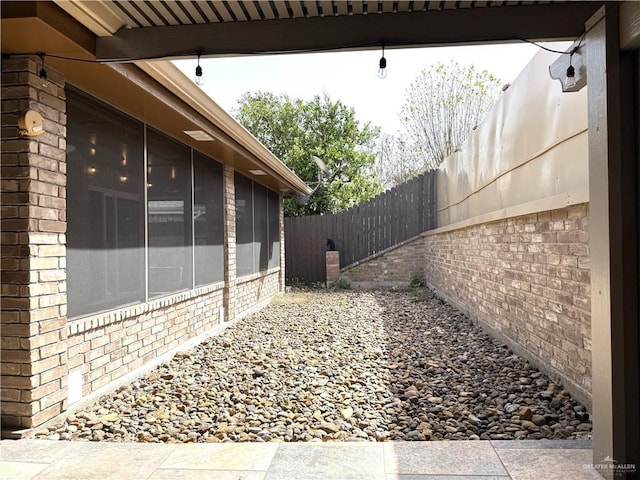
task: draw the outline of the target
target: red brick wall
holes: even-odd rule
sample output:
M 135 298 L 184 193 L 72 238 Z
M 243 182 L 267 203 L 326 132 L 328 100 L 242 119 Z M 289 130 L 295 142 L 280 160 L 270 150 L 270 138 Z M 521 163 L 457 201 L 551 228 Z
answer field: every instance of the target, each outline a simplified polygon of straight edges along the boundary
M 384 285 L 407 284 L 415 277 L 423 277 L 424 249 L 424 239 L 422 235 L 408 240 L 368 258 L 342 269 L 340 276 L 354 285 L 363 284 L 379 284 Z
M 591 381 L 590 274 L 588 225 L 588 204 L 581 204 L 557 210 L 510 218 L 439 233 L 426 233 L 342 270 L 342 277 L 356 285 L 407 284 L 414 275 L 423 277 L 429 286 L 514 350 L 563 383 L 581 401 L 590 404 Z
M 425 278 L 428 283 L 445 297 L 467 312 L 501 339 L 516 347 L 520 353 L 559 376 L 584 402 L 589 400 L 591 388 L 590 272 L 588 226 L 588 204 L 581 204 L 557 210 L 502 220 L 425 237 Z
M 70 321 L 68 327 L 68 360 L 69 376 L 80 373 L 82 380 L 82 395 L 85 396 L 179 347 L 188 341 L 204 334 L 222 322 L 219 311 L 223 305 L 223 283 L 209 286 L 114 311 Z

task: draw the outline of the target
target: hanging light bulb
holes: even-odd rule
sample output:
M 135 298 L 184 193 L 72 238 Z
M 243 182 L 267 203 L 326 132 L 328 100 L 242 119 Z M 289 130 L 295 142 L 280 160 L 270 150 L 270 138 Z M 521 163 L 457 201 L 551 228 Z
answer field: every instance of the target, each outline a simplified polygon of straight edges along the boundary
M 386 78 L 387 74 L 387 69 L 386 71 L 387 63 L 386 59 L 384 56 L 384 45 L 382 45 L 382 58 L 381 56 L 379 63 L 378 76 L 381 80 L 382 79 Z
M 566 72 L 565 88 L 568 89 L 573 87 L 576 85 L 575 70 L 575 69 L 571 63 L 571 59 L 573 54 L 571 54 L 570 58 L 570 62 Z
M 195 71 L 195 83 L 200 86 L 204 84 L 202 67 L 200 65 L 200 58 L 203 52 L 198 50 L 197 55 L 197 63 L 198 61 Z
M 45 67 L 44 58 L 45 54 L 41 52 L 40 51 L 37 55 L 40 57 L 41 61 L 41 68 L 39 72 L 39 77 L 41 82 L 41 86 L 44 87 L 48 86 L 47 73 Z

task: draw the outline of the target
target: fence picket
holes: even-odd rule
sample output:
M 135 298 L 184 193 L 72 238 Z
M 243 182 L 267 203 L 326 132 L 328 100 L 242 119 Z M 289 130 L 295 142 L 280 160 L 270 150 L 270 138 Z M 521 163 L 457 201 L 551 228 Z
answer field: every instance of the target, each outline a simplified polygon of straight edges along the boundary
M 429 171 L 401 185 L 388 190 L 368 201 L 338 214 L 285 218 L 285 258 L 286 278 L 288 282 L 324 282 L 326 278 L 326 267 L 325 256 L 327 239 L 332 239 L 340 253 L 340 268 L 344 267 L 428 230 L 436 228 L 436 171 Z

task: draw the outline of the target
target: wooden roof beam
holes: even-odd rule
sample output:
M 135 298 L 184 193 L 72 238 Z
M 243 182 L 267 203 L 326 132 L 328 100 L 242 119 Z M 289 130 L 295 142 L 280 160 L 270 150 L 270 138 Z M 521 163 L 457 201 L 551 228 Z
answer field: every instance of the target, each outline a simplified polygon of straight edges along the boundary
M 217 56 L 369 49 L 378 47 L 383 43 L 388 47 L 431 45 L 435 46 L 508 42 L 523 38 L 534 40 L 555 40 L 580 37 L 584 30 L 584 23 L 599 7 L 602 2 L 571 2 L 487 8 L 476 8 L 373 15 L 333 16 L 240 22 L 234 22 L 122 29 L 112 36 L 97 38 L 96 55 L 99 60 L 123 60 L 187 57 L 200 50 L 204 51 L 206 56 Z

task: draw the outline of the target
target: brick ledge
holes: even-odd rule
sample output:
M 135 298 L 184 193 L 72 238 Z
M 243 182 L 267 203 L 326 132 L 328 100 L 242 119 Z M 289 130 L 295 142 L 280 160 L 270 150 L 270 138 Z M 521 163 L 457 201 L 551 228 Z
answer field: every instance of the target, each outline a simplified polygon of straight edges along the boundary
M 224 281 L 212 284 L 150 300 L 147 302 L 125 306 L 117 309 L 99 313 L 84 317 L 76 318 L 67 321 L 67 334 L 70 336 L 77 335 L 93 329 L 124 321 L 130 318 L 183 302 L 200 296 L 207 295 L 216 291 L 222 290 L 224 286 Z

